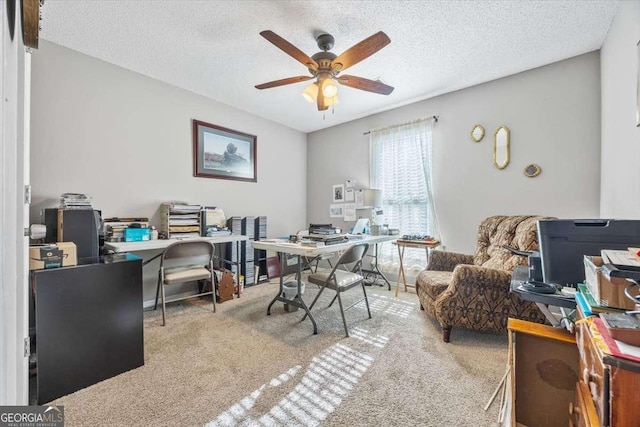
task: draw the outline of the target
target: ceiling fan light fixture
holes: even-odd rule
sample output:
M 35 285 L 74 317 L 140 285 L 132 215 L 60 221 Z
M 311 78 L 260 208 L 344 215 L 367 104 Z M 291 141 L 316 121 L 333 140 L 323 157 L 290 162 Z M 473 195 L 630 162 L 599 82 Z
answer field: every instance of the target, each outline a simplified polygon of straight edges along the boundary
M 307 101 L 311 103 L 315 103 L 317 99 L 319 89 L 317 83 L 313 83 L 306 87 L 302 94 L 303 98 Z
M 336 96 L 327 98 L 325 98 L 325 104 L 328 106 L 333 106 L 338 104 L 339 103 L 337 95 Z
M 327 98 L 333 98 L 337 93 L 337 89 L 338 91 L 337 85 L 334 79 L 332 78 L 327 78 L 323 80 L 322 79 L 321 88 L 322 86 L 323 95 Z

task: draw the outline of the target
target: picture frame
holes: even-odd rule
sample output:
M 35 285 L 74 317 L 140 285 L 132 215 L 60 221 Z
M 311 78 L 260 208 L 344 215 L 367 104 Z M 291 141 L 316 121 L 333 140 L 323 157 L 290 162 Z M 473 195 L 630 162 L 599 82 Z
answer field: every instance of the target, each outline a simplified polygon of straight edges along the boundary
M 342 204 L 331 204 L 330 207 L 329 211 L 330 217 L 335 218 L 339 218 L 344 216 L 344 205 Z
M 339 202 L 344 202 L 345 198 L 344 184 L 339 184 L 337 185 L 333 185 L 333 196 L 332 200 L 334 203 Z
M 198 120 L 193 119 L 193 177 L 224 179 L 251 182 L 257 182 L 257 137 L 252 135 Z

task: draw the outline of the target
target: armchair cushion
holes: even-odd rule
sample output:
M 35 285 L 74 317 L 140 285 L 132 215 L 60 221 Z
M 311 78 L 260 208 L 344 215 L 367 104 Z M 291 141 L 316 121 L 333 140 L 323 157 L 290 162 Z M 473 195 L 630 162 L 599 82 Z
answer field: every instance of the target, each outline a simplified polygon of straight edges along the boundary
M 428 264 L 426 269 L 432 271 L 453 271 L 456 265 L 461 264 L 472 264 L 474 260 L 473 256 L 464 254 L 444 251 L 438 251 L 436 250 L 431 252 Z

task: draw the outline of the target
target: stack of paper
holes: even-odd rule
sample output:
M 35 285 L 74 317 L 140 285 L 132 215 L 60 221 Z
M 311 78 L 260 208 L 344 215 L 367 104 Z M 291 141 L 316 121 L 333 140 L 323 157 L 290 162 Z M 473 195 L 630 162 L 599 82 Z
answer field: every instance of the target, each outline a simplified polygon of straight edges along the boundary
M 79 193 L 62 193 L 60 200 L 60 207 L 67 209 L 92 209 L 92 197 L 85 194 Z

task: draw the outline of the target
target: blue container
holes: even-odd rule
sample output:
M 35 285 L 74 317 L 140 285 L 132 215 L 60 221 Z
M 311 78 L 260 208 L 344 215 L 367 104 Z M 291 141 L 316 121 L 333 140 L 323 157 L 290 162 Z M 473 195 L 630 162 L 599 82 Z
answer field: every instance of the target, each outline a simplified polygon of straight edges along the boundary
M 150 240 L 150 228 L 125 228 L 124 231 L 124 238 L 125 242 L 147 241 Z

